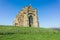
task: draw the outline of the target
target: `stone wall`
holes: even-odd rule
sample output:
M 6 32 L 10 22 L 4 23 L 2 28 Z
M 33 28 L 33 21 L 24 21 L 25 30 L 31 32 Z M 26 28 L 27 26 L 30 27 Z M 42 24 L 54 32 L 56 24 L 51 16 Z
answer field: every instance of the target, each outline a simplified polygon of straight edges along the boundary
M 16 18 L 14 19 L 14 24 L 15 26 L 21 26 L 21 27 L 30 27 L 31 26 L 31 27 L 38 27 L 38 15 L 37 15 L 37 10 L 36 9 L 32 9 L 32 6 L 28 6 L 23 8 L 23 10 L 22 10 L 17 14 Z M 32 19 L 29 19 L 30 16 L 32 16 L 33 20 Z M 33 23 L 32 22 L 33 22 Z M 31 24 L 32 23 L 32 24 Z

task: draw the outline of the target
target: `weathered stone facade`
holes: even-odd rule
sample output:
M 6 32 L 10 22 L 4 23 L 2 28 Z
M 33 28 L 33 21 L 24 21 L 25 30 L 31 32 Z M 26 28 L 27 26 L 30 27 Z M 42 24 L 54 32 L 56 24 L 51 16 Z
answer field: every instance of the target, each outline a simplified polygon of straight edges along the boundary
M 24 7 L 23 10 L 20 11 L 14 20 L 14 24 L 15 26 L 28 27 L 38 27 L 39 26 L 38 23 L 38 19 L 37 10 L 36 9 L 32 9 L 32 8 L 31 4 L 30 6 Z

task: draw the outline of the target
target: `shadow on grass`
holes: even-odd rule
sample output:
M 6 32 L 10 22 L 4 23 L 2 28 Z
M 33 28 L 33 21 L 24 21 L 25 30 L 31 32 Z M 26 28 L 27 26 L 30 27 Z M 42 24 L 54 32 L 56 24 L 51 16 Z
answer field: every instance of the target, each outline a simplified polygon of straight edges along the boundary
M 0 33 L 0 35 L 11 35 L 16 33 Z

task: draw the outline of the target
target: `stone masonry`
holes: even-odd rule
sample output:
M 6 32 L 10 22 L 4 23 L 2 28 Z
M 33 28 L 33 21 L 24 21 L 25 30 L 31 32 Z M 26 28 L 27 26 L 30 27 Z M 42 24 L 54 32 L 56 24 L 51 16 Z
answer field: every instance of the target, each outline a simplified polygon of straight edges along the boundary
M 15 26 L 26 27 L 38 27 L 39 26 L 38 23 L 38 19 L 37 10 L 36 9 L 32 9 L 32 8 L 31 4 L 30 6 L 25 7 L 17 14 L 15 20 L 14 18 L 14 22 L 13 22 Z

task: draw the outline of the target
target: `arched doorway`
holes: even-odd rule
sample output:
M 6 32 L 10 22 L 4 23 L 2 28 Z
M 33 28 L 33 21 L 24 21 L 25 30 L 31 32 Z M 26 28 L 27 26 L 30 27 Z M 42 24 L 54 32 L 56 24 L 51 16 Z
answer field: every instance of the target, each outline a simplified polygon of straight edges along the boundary
M 33 24 L 33 18 L 31 14 L 29 17 L 29 26 L 30 28 Z

